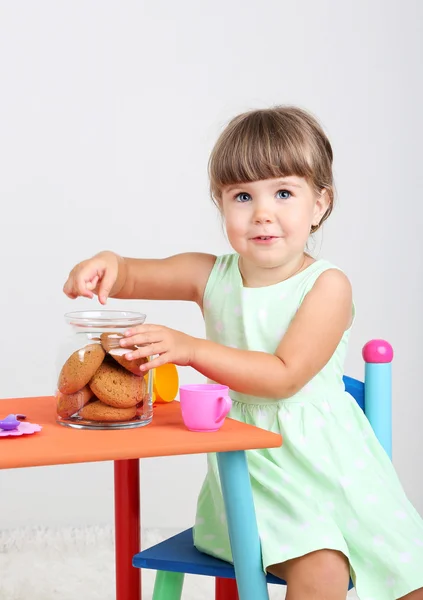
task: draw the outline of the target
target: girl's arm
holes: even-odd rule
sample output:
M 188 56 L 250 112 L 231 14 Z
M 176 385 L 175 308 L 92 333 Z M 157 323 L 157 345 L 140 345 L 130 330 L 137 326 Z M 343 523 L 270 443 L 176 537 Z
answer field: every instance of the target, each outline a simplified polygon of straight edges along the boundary
M 72 269 L 64 286 L 64 292 L 72 299 L 82 296 L 90 298 L 97 295 L 101 303 L 105 304 L 109 297 L 125 299 L 177 300 L 197 301 L 201 308 L 204 291 L 207 281 L 216 259 L 213 255 L 198 253 L 191 253 L 181 254 L 162 259 L 144 259 L 124 258 L 112 252 L 106 251 L 98 254 L 93 257 L 78 264 Z
M 123 258 L 122 268 L 124 275 L 121 280 L 123 284 L 112 297 L 123 298 L 157 300 L 183 300 L 195 302 L 202 306 L 203 296 L 207 281 L 216 259 L 214 255 L 199 253 L 184 253 L 161 259 L 145 259 Z
M 305 298 L 300 308 L 274 354 L 233 349 L 213 342 L 194 338 L 192 344 L 192 354 L 189 364 L 211 380 L 227 385 L 232 390 L 249 395 L 274 399 L 289 398 L 297 392 L 325 366 L 335 351 L 346 329 L 350 326 L 352 318 L 352 294 L 350 282 L 341 271 L 330 269 L 321 275 Z

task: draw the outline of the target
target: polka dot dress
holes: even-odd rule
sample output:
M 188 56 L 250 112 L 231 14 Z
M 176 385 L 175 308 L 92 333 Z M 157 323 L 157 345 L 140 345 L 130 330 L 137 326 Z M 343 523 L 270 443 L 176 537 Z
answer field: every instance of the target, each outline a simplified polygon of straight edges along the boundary
M 230 417 L 282 434 L 284 442 L 282 448 L 248 451 L 247 455 L 262 547 L 263 568 L 321 549 L 333 549 L 343 552 L 349 559 L 352 577 L 361 600 L 393 600 L 423 586 L 423 521 L 406 497 L 391 462 L 377 440 L 365 416 L 352 397 L 346 393 L 342 379 L 349 332 L 347 330 L 330 361 L 303 389 L 287 400 L 275 401 L 231 392 L 233 403 Z M 238 254 L 218 257 L 210 276 L 205 293 L 204 314 L 208 339 L 232 347 L 273 353 L 306 295 L 322 272 L 335 267 L 326 261 L 319 260 L 288 280 L 263 288 L 244 288 L 238 266 Z M 202 551 L 228 561 L 232 560 L 216 456 L 208 456 L 208 472 L 199 497 L 194 535 L 195 546 Z

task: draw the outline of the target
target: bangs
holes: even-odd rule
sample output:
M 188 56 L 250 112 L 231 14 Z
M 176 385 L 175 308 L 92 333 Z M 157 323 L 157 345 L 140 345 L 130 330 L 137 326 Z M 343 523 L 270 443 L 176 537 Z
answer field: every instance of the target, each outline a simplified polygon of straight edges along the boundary
M 292 120 L 267 112 L 259 112 L 246 115 L 233 121 L 219 139 L 210 158 L 209 167 L 209 174 L 212 194 L 213 198 L 219 198 L 223 187 L 234 184 L 251 182 L 278 177 L 295 176 L 303 177 L 308 179 L 312 177 L 314 167 L 312 158 L 314 153 L 310 143 L 310 139 Z

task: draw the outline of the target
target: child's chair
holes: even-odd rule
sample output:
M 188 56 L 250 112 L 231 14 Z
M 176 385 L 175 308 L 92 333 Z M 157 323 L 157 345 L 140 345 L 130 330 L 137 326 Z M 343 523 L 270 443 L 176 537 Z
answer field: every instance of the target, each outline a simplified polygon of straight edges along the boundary
M 135 555 L 133 559 L 133 567 L 157 570 L 153 600 L 181 600 L 183 584 L 185 573 L 216 577 L 215 600 L 239 600 L 237 590 L 233 565 L 200 552 L 193 546 L 192 528 L 181 533 Z M 389 343 L 383 340 L 372 340 L 365 345 L 362 352 L 365 363 L 365 372 L 364 383 L 345 375 L 344 380 L 346 391 L 350 393 L 364 411 L 375 433 L 388 455 L 392 459 L 391 380 L 391 364 L 393 357 L 393 350 Z M 269 574 L 266 582 L 285 586 L 284 581 Z

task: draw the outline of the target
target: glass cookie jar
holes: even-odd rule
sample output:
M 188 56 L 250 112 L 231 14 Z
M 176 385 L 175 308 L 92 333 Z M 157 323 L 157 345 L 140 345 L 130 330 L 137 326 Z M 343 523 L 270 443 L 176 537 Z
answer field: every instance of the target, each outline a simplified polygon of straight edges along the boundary
M 153 412 L 152 408 L 153 370 L 143 373 L 138 367 L 149 359 L 145 358 L 128 361 L 124 355 L 135 348 L 120 348 L 119 341 L 127 329 L 144 323 L 146 315 L 135 312 L 105 310 L 72 312 L 66 314 L 67 334 L 60 345 L 57 368 L 58 379 L 55 394 L 56 400 L 57 422 L 62 425 L 82 429 L 119 429 L 139 427 L 151 423 Z

